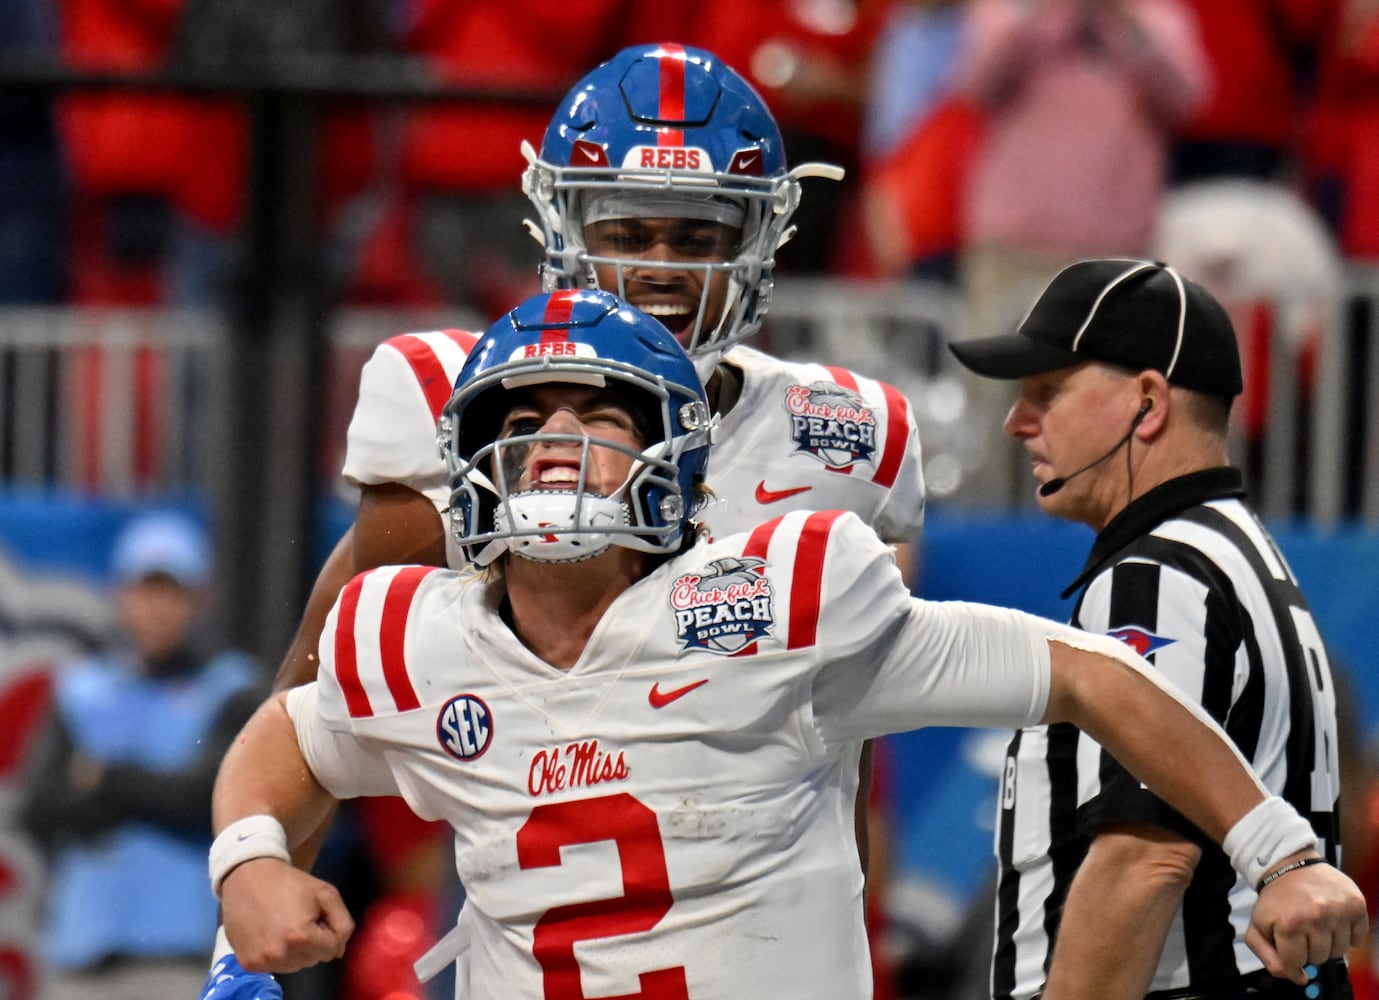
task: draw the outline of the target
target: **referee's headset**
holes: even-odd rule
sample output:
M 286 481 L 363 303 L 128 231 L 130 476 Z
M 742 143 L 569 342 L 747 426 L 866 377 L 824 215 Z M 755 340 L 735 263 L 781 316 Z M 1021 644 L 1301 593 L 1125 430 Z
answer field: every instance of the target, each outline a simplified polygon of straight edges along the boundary
M 1129 428 L 1116 444 L 1103 455 L 1067 476 L 1055 477 L 1040 486 L 1038 492 L 1041 497 L 1048 497 L 1057 493 L 1072 479 L 1107 461 L 1129 442 L 1138 426 L 1153 407 L 1153 398 L 1146 398 L 1133 418 Z

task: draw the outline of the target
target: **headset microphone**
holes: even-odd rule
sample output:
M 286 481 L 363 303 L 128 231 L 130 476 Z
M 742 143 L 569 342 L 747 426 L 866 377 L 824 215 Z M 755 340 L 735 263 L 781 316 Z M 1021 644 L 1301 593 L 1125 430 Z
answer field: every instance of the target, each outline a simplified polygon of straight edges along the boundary
M 1037 491 L 1040 497 L 1047 498 L 1057 493 L 1071 480 L 1108 460 L 1129 442 L 1139 424 L 1153 407 L 1153 399 L 1145 399 L 1134 417 L 1126 434 L 1107 452 L 1092 462 L 1066 476 L 1053 478 L 1041 485 Z

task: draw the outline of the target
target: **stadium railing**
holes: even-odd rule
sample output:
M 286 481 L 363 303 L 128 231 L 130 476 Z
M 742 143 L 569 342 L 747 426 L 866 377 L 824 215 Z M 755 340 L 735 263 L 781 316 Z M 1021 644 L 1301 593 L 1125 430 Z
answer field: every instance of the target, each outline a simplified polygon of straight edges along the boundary
M 0 308 L 0 483 L 10 487 L 66 490 L 118 498 L 207 488 L 227 435 L 224 369 L 230 326 L 219 314 L 168 310 L 65 308 Z M 1286 302 L 1253 303 L 1236 312 L 1254 385 L 1238 408 L 1234 450 L 1266 517 L 1301 517 L 1322 525 L 1348 521 L 1379 527 L 1379 350 L 1373 329 L 1379 321 L 1379 269 L 1354 269 L 1344 301 L 1329 305 L 1324 322 L 1298 320 Z M 780 356 L 824 359 L 891 382 L 911 400 L 920 427 L 931 498 L 940 501 L 955 490 L 971 460 L 972 422 L 987 419 L 969 409 L 947 341 L 962 335 L 960 302 L 950 288 L 921 282 L 869 283 L 815 279 L 782 279 L 758 343 Z M 344 309 L 332 317 L 316 428 L 321 490 L 334 490 L 360 367 L 377 342 L 404 330 L 481 326 L 473 315 Z

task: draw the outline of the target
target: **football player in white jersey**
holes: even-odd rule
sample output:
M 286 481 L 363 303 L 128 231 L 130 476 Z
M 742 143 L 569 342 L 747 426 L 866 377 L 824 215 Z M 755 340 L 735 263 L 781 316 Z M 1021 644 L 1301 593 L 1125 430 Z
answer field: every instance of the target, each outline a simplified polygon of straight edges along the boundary
M 719 502 L 704 517 L 713 534 L 730 533 L 787 510 L 836 508 L 854 511 L 887 541 L 906 547 L 922 529 L 924 494 L 917 427 L 907 399 L 889 385 L 841 368 L 781 361 L 739 344 L 761 328 L 771 296 L 775 248 L 788 239 L 804 176 L 841 177 L 841 170 L 816 163 L 787 168 L 780 132 L 764 103 L 741 76 L 704 50 L 667 44 L 630 47 L 586 75 L 562 101 L 522 182 L 535 205 L 545 247 L 544 282 L 549 289 L 604 287 L 657 318 L 679 338 L 694 359 L 721 422 L 709 468 Z M 390 562 L 444 564 L 446 542 L 441 517 L 449 499 L 445 468 L 435 445 L 435 423 L 475 336 L 463 330 L 403 334 L 381 344 L 362 371 L 359 399 L 349 428 L 344 476 L 361 489 L 357 518 L 323 569 L 296 639 L 279 672 L 278 688 L 303 683 L 316 675 L 316 637 L 337 592 L 355 573 Z M 908 571 L 910 554 L 902 548 L 898 562 Z
M 522 182 L 534 204 L 545 248 L 544 282 L 549 289 L 603 286 L 660 319 L 691 352 L 720 422 L 708 471 L 718 501 L 702 515 L 709 532 L 723 536 L 788 510 L 837 508 L 853 511 L 897 549 L 898 562 L 908 576 L 911 544 L 922 528 L 924 492 L 918 431 L 909 402 L 890 385 L 835 366 L 784 362 L 742 345 L 763 323 L 772 292 L 775 249 L 787 240 L 803 177 L 841 177 L 841 170 L 812 163 L 788 169 L 780 133 L 765 104 L 741 76 L 708 52 L 672 44 L 628 48 L 581 80 L 562 102 Z M 338 591 L 358 572 L 389 563 L 447 564 L 447 546 L 442 517 L 449 498 L 446 470 L 435 444 L 435 423 L 475 337 L 464 330 L 400 334 L 379 346 L 362 371 L 359 397 L 348 431 L 344 476 L 360 490 L 355 520 L 322 569 L 276 681 L 280 690 L 315 678 L 317 638 Z M 868 851 L 866 790 L 858 798 L 858 843 L 864 867 Z M 315 855 L 310 845 L 297 855 L 304 863 Z M 449 565 L 463 561 L 451 547 Z
M 1149 667 L 1120 642 L 1005 609 L 913 599 L 889 550 L 852 512 L 789 512 L 741 534 L 696 542 L 694 523 L 713 420 L 693 364 L 664 326 L 600 291 L 564 291 L 532 298 L 496 323 L 468 359 L 441 426 L 452 476 L 451 529 L 472 563 L 461 572 L 422 566 L 383 567 L 352 580 L 327 618 L 318 681 L 279 695 L 258 711 L 226 758 L 216 786 L 210 870 L 230 939 L 246 968 L 288 971 L 340 955 L 354 925 L 334 888 L 290 864 L 289 852 L 342 797 L 399 793 L 418 814 L 448 822 L 468 900 L 457 946 L 468 950 L 458 995 L 523 1000 L 586 998 L 870 997 L 871 983 L 851 825 L 862 741 L 920 725 L 1012 726 L 1066 719 L 1085 729 L 1219 843 L 1249 878 L 1298 861 L 1259 894 L 1253 942 L 1272 969 L 1297 980 L 1307 962 L 1341 954 L 1366 931 L 1365 902 L 1352 881 L 1318 859 L 1310 826 L 1279 798 L 1270 798 L 1208 717 L 1149 677 Z

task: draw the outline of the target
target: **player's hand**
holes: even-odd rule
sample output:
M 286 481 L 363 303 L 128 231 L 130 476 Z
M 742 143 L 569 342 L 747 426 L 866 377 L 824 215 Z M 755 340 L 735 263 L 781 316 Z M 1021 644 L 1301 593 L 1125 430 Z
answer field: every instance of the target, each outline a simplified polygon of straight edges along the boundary
M 1306 966 L 1318 966 L 1330 959 L 1343 957 L 1349 948 L 1366 940 L 1368 923 L 1364 897 L 1351 879 L 1330 864 L 1317 864 L 1286 873 L 1263 888 L 1255 905 L 1245 939 L 1272 975 L 1305 986 L 1309 980 Z
M 252 971 L 287 973 L 341 957 L 355 925 L 335 887 L 285 862 L 272 858 L 256 858 L 233 869 L 222 883 L 222 909 L 225 931 L 241 966 Z
M 203 986 L 199 1000 L 284 1000 L 281 986 L 272 975 L 265 973 L 253 973 L 245 971 L 232 952 L 214 963 Z

